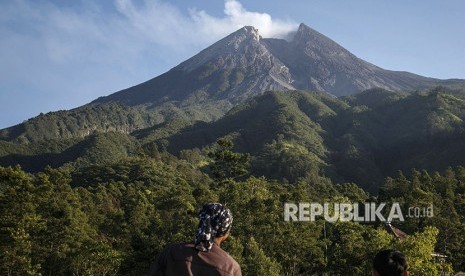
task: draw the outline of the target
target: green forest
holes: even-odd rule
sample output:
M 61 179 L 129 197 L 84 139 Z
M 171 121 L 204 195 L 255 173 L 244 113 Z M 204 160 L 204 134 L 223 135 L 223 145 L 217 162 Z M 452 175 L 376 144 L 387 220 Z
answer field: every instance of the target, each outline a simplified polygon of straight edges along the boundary
M 197 225 L 199 210 L 203 204 L 213 202 L 225 203 L 233 212 L 234 220 L 231 236 L 223 246 L 240 264 L 244 275 L 371 275 L 371 260 L 378 250 L 395 247 L 407 255 L 410 275 L 441 275 L 465 270 L 465 167 L 465 141 L 465 92 L 438 87 L 427 91 L 404 93 L 374 89 L 355 95 L 338 98 L 322 93 L 294 91 L 265 93 L 232 108 L 224 115 L 219 111 L 207 116 L 199 111 L 213 102 L 191 110 L 173 107 L 155 111 L 146 106 L 131 107 L 120 103 L 93 103 L 73 110 L 48 113 L 0 131 L 0 275 L 145 275 L 161 250 L 170 243 L 193 241 Z M 284 204 L 303 202 L 330 203 L 399 203 L 402 211 L 433 206 L 433 217 L 407 217 L 404 222 L 393 220 L 391 225 L 406 233 L 406 237 L 399 240 L 385 222 L 326 222 L 322 217 L 313 222 L 284 221 Z
M 377 196 L 370 195 L 354 183 L 335 184 L 326 176 L 308 175 L 293 182 L 284 182 L 250 175 L 249 154 L 234 152 L 231 140 L 220 139 L 203 160 L 204 164 L 199 164 L 194 152 L 184 154 L 182 159 L 165 152 L 142 151 L 136 156 L 122 158 L 111 163 L 73 168 L 69 166 L 56 169 L 49 167 L 40 172 L 28 173 L 19 166 L 0 167 L 0 275 L 144 275 L 160 251 L 169 243 L 193 240 L 198 221 L 197 212 L 203 204 L 209 202 L 222 202 L 233 211 L 234 219 L 232 235 L 223 246 L 240 264 L 244 275 L 371 275 L 371 259 L 378 250 L 385 248 L 398 248 L 408 257 L 410 275 L 443 275 L 440 273 L 465 270 L 465 238 L 463 234 L 465 217 L 465 167 L 450 168 L 442 173 L 413 170 L 398 173 L 396 177 L 386 179 Z M 284 222 L 282 205 L 286 202 L 369 202 L 399 202 L 402 208 L 434 205 L 434 217 L 409 218 L 394 225 L 409 235 L 400 241 L 391 234 L 383 223 L 327 222 L 320 220 L 313 222 Z M 433 257 L 434 253 L 448 256 L 444 258 Z

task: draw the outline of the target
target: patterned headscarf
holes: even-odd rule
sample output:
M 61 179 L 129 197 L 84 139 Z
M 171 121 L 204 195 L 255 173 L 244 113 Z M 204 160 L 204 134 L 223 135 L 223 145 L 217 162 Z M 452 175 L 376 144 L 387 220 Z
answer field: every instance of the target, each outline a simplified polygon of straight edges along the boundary
M 230 232 L 231 227 L 233 219 L 231 211 L 220 203 L 211 203 L 203 206 L 199 213 L 200 220 L 195 240 L 195 246 L 197 250 L 202 251 L 208 251 L 212 248 L 215 238 L 223 236 Z

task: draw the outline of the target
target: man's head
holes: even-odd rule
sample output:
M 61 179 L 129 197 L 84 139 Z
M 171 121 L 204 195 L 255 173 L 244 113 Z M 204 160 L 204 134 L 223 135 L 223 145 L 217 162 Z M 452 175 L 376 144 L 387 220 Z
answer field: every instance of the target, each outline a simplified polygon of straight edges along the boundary
M 373 264 L 373 276 L 408 276 L 407 268 L 407 264 L 405 256 L 399 251 L 395 250 L 385 250 L 378 252 L 374 259 Z
M 209 251 L 212 247 L 214 242 L 220 243 L 225 240 L 228 236 L 231 229 L 233 219 L 231 211 L 220 203 L 211 203 L 203 206 L 199 213 L 200 220 L 195 240 L 195 247 L 200 251 Z

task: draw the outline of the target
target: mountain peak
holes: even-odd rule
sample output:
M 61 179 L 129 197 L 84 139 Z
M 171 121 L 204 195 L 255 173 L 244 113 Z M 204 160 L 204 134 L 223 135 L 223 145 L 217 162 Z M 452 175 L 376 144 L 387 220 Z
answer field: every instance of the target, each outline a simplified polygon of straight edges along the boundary
M 252 26 L 245 26 L 222 39 L 218 42 L 212 45 L 226 44 L 230 45 L 232 44 L 236 46 L 236 47 L 240 44 L 247 41 L 254 41 L 259 42 L 261 38 L 258 29 Z
M 312 31 L 316 32 L 315 30 L 303 23 L 300 23 L 298 30 L 298 32 Z
M 236 30 L 236 34 L 244 34 L 248 37 L 252 38 L 257 41 L 259 41 L 261 37 L 259 33 L 258 29 L 252 26 L 245 26 L 243 27 L 237 31 Z
M 306 42 L 310 40 L 312 40 L 316 38 L 326 38 L 325 36 L 313 29 L 303 23 L 301 23 L 294 37 L 294 41 L 297 41 Z
M 332 52 L 346 52 L 346 50 L 334 41 L 328 37 L 322 34 L 308 26 L 302 23 L 301 23 L 296 34 L 295 34 L 293 42 L 302 46 L 307 47 L 309 46 L 313 48 L 317 47 L 323 50 L 328 50 Z
M 212 60 L 224 55 L 228 56 L 232 56 L 236 55 L 241 52 L 245 51 L 244 49 L 252 46 L 256 47 L 260 45 L 260 41 L 261 37 L 258 30 L 251 26 L 245 26 L 240 29 L 220 40 L 209 47 L 205 49 L 195 56 L 180 64 L 177 68 L 187 71 L 192 71 L 200 66 L 204 65 Z
M 219 41 L 223 43 L 224 44 L 225 43 L 229 45 L 234 45 L 234 48 L 238 48 L 240 44 L 249 41 L 255 42 L 259 42 L 261 38 L 258 29 L 252 26 L 245 26 L 240 29 L 221 40 Z

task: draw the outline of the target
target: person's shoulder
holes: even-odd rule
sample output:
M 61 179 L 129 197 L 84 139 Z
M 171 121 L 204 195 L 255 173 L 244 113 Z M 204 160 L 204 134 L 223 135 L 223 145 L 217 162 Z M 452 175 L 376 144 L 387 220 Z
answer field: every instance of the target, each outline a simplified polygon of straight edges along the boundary
M 176 242 L 178 243 L 173 243 L 166 245 L 167 246 L 163 249 L 166 251 L 178 250 L 187 249 L 193 249 L 195 248 L 193 243 L 183 242 Z
M 230 257 L 232 265 L 234 267 L 234 271 L 236 272 L 239 271 L 240 273 L 241 269 L 240 266 L 234 258 L 228 254 L 229 258 Z
M 190 261 L 192 257 L 194 249 L 193 244 L 185 243 L 172 243 L 165 246 L 156 259 L 155 263 L 151 266 L 150 275 L 165 275 L 165 271 L 174 264 L 178 264 L 182 262 Z
M 223 268 L 224 269 L 228 271 L 240 271 L 240 266 L 234 258 L 227 252 L 220 247 L 215 244 L 214 245 L 211 252 L 213 252 L 223 260 L 222 264 Z
M 177 261 L 184 260 L 191 260 L 193 256 L 197 254 L 197 252 L 193 243 L 183 242 L 179 243 L 173 243 L 167 246 L 164 251 L 168 255 L 170 259 Z

